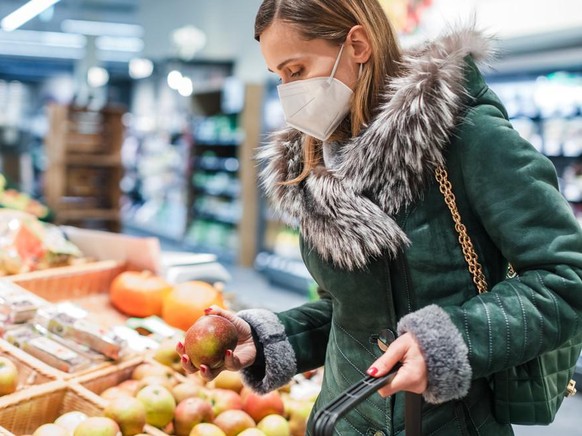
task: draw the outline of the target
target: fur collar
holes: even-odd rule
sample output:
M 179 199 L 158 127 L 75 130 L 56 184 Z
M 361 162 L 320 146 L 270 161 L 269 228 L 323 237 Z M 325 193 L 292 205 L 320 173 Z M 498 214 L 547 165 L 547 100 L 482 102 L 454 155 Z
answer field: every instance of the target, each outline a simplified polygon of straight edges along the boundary
M 302 172 L 301 134 L 293 129 L 287 129 L 275 134 L 273 141 L 259 150 L 258 158 L 264 165 L 260 178 L 268 198 L 276 210 L 287 222 L 299 225 L 305 242 L 317 251 L 325 261 L 330 261 L 337 267 L 349 270 L 363 268 L 370 259 L 385 254 L 395 257 L 400 248 L 408 244 L 407 236 L 392 218 L 397 212 L 418 199 L 432 177 L 437 166 L 444 163 L 443 153 L 453 130 L 458 123 L 466 101 L 463 72 L 465 56 L 470 55 L 478 62 L 491 55 L 490 40 L 472 28 L 450 33 L 420 47 L 405 51 L 403 58 L 403 76 L 389 80 L 377 116 L 361 134 L 342 146 L 338 160 L 339 164 L 333 172 L 319 167 L 299 185 L 283 186 L 278 183 L 293 179 Z

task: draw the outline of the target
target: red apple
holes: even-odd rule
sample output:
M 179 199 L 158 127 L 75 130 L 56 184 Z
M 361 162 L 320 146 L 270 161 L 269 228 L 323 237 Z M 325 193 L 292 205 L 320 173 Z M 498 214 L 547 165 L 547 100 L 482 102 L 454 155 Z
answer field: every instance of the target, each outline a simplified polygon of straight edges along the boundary
M 260 395 L 252 391 L 248 390 L 243 397 L 243 410 L 247 412 L 256 422 L 258 422 L 268 415 L 273 414 L 284 415 L 284 404 L 281 395 L 278 391 L 273 391 L 264 395 Z
M 210 423 L 201 423 L 196 425 L 195 425 L 189 435 L 190 436 L 226 436 L 224 432 L 220 428 L 214 424 Z
M 9 358 L 4 356 L 0 356 L 0 396 L 10 394 L 16 391 L 18 384 L 19 379 L 18 376 L 18 370 L 15 364 Z
M 215 315 L 207 315 L 199 318 L 187 331 L 184 340 L 185 351 L 193 365 L 198 368 L 203 364 L 211 368 L 215 368 L 220 367 L 223 363 L 225 354 L 228 349 L 232 350 L 236 347 L 238 340 L 238 334 L 235 326 L 227 319 L 221 316 Z
M 146 423 L 146 410 L 141 401 L 133 397 L 128 396 L 126 397 L 121 397 L 110 401 L 104 411 L 104 415 L 114 420 L 120 427 L 123 436 L 132 436 L 142 432 Z
M 233 391 L 225 389 L 214 389 L 209 391 L 211 401 L 214 413 L 217 416 L 224 411 L 229 410 L 239 410 L 243 408 L 243 402 L 239 394 Z
M 214 424 L 221 428 L 227 436 L 235 436 L 237 435 L 246 429 L 255 427 L 256 425 L 254 419 L 245 412 L 241 410 L 226 410 L 216 417 L 214 421 Z
M 211 404 L 209 401 L 199 398 L 187 398 L 179 403 L 175 409 L 174 418 L 174 431 L 177 436 L 188 436 L 195 425 L 204 422 L 212 422 L 214 415 Z

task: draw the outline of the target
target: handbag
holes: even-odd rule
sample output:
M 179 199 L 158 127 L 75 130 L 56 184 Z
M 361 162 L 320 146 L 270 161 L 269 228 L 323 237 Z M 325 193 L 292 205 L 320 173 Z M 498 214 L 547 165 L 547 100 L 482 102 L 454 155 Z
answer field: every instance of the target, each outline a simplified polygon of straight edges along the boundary
M 575 383 L 572 379 L 577 360 L 582 350 L 582 341 L 579 335 L 554 350 L 546 352 L 525 363 L 492 374 L 491 384 L 493 392 L 493 409 L 496 420 L 503 424 L 538 425 L 546 425 L 552 422 L 565 397 L 573 396 L 576 392 Z M 480 294 L 488 291 L 487 283 L 473 245 L 465 227 L 462 222 L 446 169 L 440 165 L 434 173 L 451 214 L 462 250 L 475 286 Z M 516 277 L 511 264 L 508 269 L 508 277 Z

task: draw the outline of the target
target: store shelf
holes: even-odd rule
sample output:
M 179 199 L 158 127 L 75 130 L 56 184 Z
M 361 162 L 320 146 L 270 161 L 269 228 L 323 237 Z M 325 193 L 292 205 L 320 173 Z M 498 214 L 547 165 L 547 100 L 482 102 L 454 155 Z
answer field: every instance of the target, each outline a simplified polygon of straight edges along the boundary
M 310 295 L 310 291 L 314 286 L 314 281 L 302 260 L 282 256 L 269 252 L 260 252 L 257 256 L 255 262 L 255 269 L 259 272 L 263 273 L 273 284 L 279 285 L 306 296 Z
M 97 110 L 67 105 L 50 104 L 48 108 L 49 128 L 45 141 L 48 166 L 44 176 L 44 194 L 47 204 L 55 212 L 55 221 L 59 224 L 74 224 L 81 227 L 101 228 L 105 230 L 120 231 L 120 215 L 119 211 L 121 194 L 120 183 L 123 171 L 121 156 L 121 147 L 124 136 L 124 127 L 122 121 L 124 110 L 118 107 L 107 107 Z

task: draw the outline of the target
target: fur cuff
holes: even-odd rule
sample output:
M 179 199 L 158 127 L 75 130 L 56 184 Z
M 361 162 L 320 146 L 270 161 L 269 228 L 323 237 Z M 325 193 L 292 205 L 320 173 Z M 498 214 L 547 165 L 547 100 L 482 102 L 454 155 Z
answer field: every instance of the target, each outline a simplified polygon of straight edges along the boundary
M 244 381 L 253 391 L 263 394 L 274 390 L 289 382 L 296 372 L 296 359 L 294 351 L 286 336 L 283 326 L 276 315 L 272 312 L 262 309 L 251 309 L 238 312 L 237 315 L 251 325 L 263 347 L 265 364 L 264 371 L 258 371 L 253 366 L 240 370 Z
M 468 393 L 471 383 L 472 372 L 468 358 L 468 349 L 461 334 L 451 321 L 448 314 L 437 305 L 430 305 L 403 317 L 398 324 L 398 335 L 408 332 L 414 335 L 418 342 L 425 358 L 428 372 L 428 388 L 423 394 L 424 398 L 428 403 L 437 404 L 456 399 L 462 398 Z

